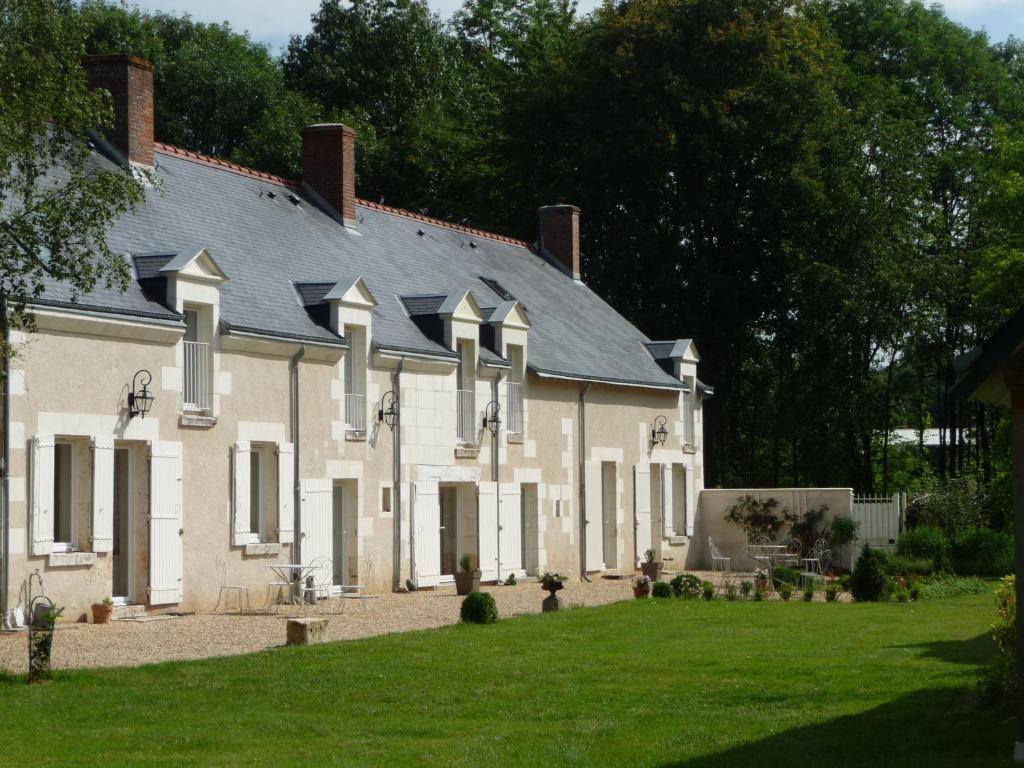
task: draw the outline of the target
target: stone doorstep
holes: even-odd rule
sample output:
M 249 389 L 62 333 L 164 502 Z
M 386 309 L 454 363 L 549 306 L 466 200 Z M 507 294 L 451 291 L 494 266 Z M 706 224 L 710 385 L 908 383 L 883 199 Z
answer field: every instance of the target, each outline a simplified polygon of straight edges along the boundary
M 146 609 L 144 605 L 138 604 L 133 604 L 129 605 L 114 605 L 111 615 L 111 619 L 117 621 L 131 619 L 146 615 Z

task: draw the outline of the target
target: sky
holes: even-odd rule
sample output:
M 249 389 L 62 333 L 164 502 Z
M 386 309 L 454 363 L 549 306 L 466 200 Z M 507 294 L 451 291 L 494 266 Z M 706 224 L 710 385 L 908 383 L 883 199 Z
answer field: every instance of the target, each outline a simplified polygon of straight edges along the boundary
M 310 30 L 310 16 L 319 6 L 319 0 L 219 0 L 212 2 L 205 0 L 134 0 L 134 4 L 145 10 L 158 10 L 174 13 L 188 13 L 197 21 L 214 22 L 228 21 L 237 31 L 248 31 L 253 38 L 269 44 L 276 50 L 285 45 L 292 34 L 304 34 Z M 1024 39 L 1024 0 L 946 0 L 941 2 L 950 18 L 972 29 L 985 30 L 993 42 L 1000 42 L 1011 36 Z M 446 18 L 463 3 L 459 0 L 427 0 L 436 12 Z M 579 13 L 588 12 L 599 4 L 601 0 L 579 0 Z

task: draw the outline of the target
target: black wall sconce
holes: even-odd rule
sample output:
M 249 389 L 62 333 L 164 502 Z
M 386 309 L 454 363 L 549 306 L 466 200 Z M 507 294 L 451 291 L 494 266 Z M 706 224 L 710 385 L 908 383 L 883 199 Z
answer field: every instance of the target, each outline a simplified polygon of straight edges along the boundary
M 668 436 L 668 431 L 666 427 L 667 420 L 666 417 L 660 415 L 655 418 L 651 433 L 651 446 L 656 445 L 664 446 Z
M 128 396 L 129 418 L 139 416 L 144 419 L 146 415 L 150 410 L 155 399 L 154 395 L 147 389 L 152 379 L 149 370 L 141 369 L 134 374 L 131 391 Z M 139 388 L 141 378 L 141 390 Z
M 483 427 L 490 431 L 492 437 L 496 437 L 501 425 L 501 421 L 499 416 L 500 404 L 496 401 L 492 401 L 484 408 Z
M 399 419 L 399 405 L 397 397 L 393 391 L 388 391 L 382 397 L 381 403 L 378 412 L 378 421 L 382 421 L 393 431 Z

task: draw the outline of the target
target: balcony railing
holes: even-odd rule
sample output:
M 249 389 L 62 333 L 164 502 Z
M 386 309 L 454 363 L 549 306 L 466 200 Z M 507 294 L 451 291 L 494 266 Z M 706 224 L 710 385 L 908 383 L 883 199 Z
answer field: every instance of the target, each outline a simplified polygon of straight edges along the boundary
M 683 408 L 683 443 L 684 447 L 693 448 L 698 448 L 695 434 L 695 413 L 694 404 L 690 402 L 685 402 Z
M 361 432 L 365 432 L 367 423 L 366 412 L 366 400 L 365 395 L 359 394 L 345 394 L 345 418 L 346 428 L 351 431 Z
M 523 433 L 523 404 L 521 383 L 513 381 L 507 381 L 507 432 L 518 436 Z
M 457 390 L 457 436 L 459 444 L 468 445 L 476 445 L 477 439 L 474 392 L 470 390 Z
M 210 351 L 208 343 L 184 341 L 184 370 L 183 393 L 183 409 L 190 411 L 205 411 L 211 408 L 210 366 Z

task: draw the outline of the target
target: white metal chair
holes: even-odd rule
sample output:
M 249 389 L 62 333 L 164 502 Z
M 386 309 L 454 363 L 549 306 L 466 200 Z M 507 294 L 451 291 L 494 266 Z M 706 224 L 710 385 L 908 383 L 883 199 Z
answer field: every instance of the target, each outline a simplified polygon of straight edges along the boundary
M 363 574 L 356 576 L 364 583 L 344 585 L 340 587 L 340 598 L 342 613 L 344 610 L 344 604 L 346 599 L 359 599 L 364 612 L 366 610 L 368 598 L 367 591 L 367 585 L 372 581 L 373 567 L 373 555 L 370 553 L 366 555 L 365 566 Z
M 712 567 L 712 572 L 719 569 L 723 574 L 727 571 L 731 571 L 731 557 L 724 556 L 717 546 L 715 545 L 711 536 L 709 536 L 708 541 L 709 551 L 711 555 Z
M 216 559 L 216 567 L 218 572 L 219 586 L 219 594 L 213 612 L 217 612 L 223 599 L 224 605 L 224 611 L 228 612 L 231 595 L 235 595 L 239 613 L 251 611 L 248 587 L 244 585 L 232 584 L 227 584 L 227 565 L 223 557 L 219 556 Z
M 796 538 L 791 538 L 786 545 L 786 555 L 782 561 L 785 566 L 795 566 L 799 567 L 802 561 L 802 544 L 800 540 Z
M 823 578 L 824 571 L 831 559 L 831 552 L 827 547 L 827 543 L 825 539 L 817 539 L 812 547 L 808 557 L 802 558 L 802 562 L 804 565 L 804 570 L 801 574 L 801 582 Z
M 313 607 L 314 611 L 327 609 L 333 588 L 333 563 L 328 557 L 320 557 L 314 559 L 311 563 L 310 573 L 305 584 L 301 588 L 302 602 Z

